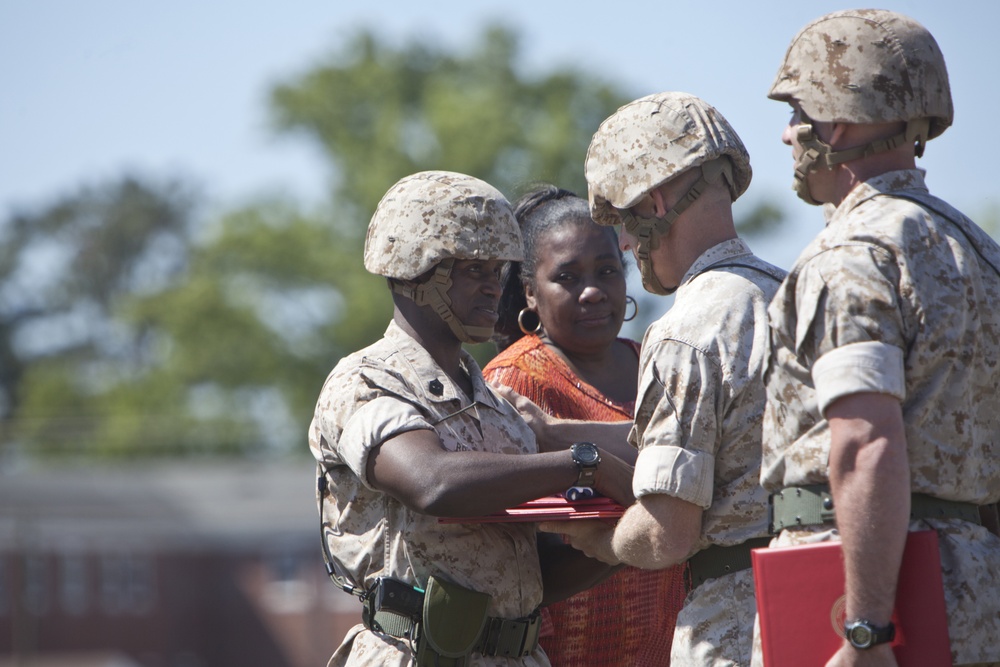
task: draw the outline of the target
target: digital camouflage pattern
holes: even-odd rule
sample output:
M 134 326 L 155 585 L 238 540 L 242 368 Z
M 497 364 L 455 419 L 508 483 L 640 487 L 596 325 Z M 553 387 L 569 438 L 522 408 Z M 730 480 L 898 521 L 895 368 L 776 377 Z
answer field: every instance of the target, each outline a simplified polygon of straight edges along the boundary
M 647 330 L 641 350 L 639 388 L 634 426 L 628 440 L 639 449 L 632 486 L 637 497 L 655 493 L 667 494 L 703 507 L 701 550 L 711 545 L 730 546 L 767 535 L 767 497 L 759 483 L 762 418 L 765 396 L 761 375 L 768 351 L 767 307 L 785 273 L 755 257 L 743 241 L 734 238 L 712 248 L 696 260 L 684 278 L 670 310 Z M 732 574 L 699 586 L 687 598 L 675 635 L 672 665 L 747 665 L 754 615 L 724 614 L 722 606 L 737 604 L 740 609 L 755 604 L 752 595 L 724 600 L 716 593 L 738 586 L 735 582 L 718 583 L 738 576 Z M 702 662 L 703 643 L 718 643 L 717 662 Z M 678 654 L 679 645 L 694 651 L 684 660 Z M 729 647 L 740 647 L 737 654 L 728 653 Z
M 365 477 L 368 457 L 373 448 L 393 437 L 411 430 L 435 430 L 444 449 L 486 451 L 518 455 L 538 452 L 533 433 L 510 404 L 498 397 L 486 384 L 473 358 L 463 351 L 462 360 L 475 388 L 471 402 L 423 348 L 392 322 L 382 340 L 339 361 L 323 386 L 309 431 L 310 449 L 321 467 L 329 471 L 330 494 L 323 504 L 327 542 L 338 572 L 355 585 L 367 589 L 378 576 L 391 576 L 423 589 L 432 573 L 464 587 L 493 595 L 488 615 L 513 619 L 529 615 L 542 601 L 542 583 L 534 524 L 440 524 L 435 517 L 414 512 L 395 499 L 372 488 Z M 331 661 L 331 665 L 378 667 L 409 664 L 408 644 L 355 626 Z M 550 663 L 539 649 L 521 661 L 475 654 L 470 657 L 470 666 L 515 665 L 543 667 Z
M 756 615 L 756 605 L 752 569 L 747 569 L 726 576 L 706 581 L 690 594 L 688 602 L 678 615 L 669 667 L 730 667 L 751 665 L 752 633 Z
M 364 267 L 374 274 L 405 280 L 415 279 L 447 258 L 522 261 L 523 253 L 520 231 L 509 202 L 497 189 L 482 180 L 455 172 L 427 171 L 405 177 L 392 186 L 382 198 L 370 222 L 365 242 Z
M 996 452 L 1000 427 L 1000 283 L 1000 247 L 964 216 L 928 193 L 921 170 L 888 172 L 856 187 L 836 209 L 826 227 L 802 253 L 770 306 L 772 356 L 766 379 L 768 399 L 765 414 L 762 483 L 771 492 L 784 486 L 828 482 L 829 430 L 820 410 L 838 397 L 862 391 L 884 392 L 900 397 L 905 425 L 912 490 L 948 500 L 985 504 L 1000 500 L 1000 457 Z M 931 526 L 939 530 L 952 651 L 956 664 L 1000 661 L 1000 598 L 993 593 L 1000 587 L 1000 539 L 980 527 L 954 520 L 916 522 L 911 528 Z M 873 361 L 860 368 L 857 351 Z M 910 201 L 906 197 L 917 199 L 952 218 Z M 873 356 L 864 350 L 882 350 Z
M 894 12 L 873 9 L 832 12 L 810 23 L 793 39 L 769 93 L 769 98 L 781 101 L 797 101 L 809 119 L 826 122 L 875 123 L 927 118 L 931 120 L 929 138 L 939 136 L 953 121 L 953 108 L 947 71 L 942 53 L 932 35 L 921 25 L 912 19 Z
M 722 115 L 715 108 L 695 96 L 679 92 L 664 92 L 641 98 L 623 106 L 601 124 L 591 141 L 586 158 L 585 171 L 592 217 L 600 224 L 615 225 L 622 223 L 613 208 L 626 209 L 636 204 L 650 191 L 686 170 L 723 156 L 728 156 L 732 162 L 735 189 L 734 200 L 746 190 L 752 177 L 748 154 L 739 136 Z

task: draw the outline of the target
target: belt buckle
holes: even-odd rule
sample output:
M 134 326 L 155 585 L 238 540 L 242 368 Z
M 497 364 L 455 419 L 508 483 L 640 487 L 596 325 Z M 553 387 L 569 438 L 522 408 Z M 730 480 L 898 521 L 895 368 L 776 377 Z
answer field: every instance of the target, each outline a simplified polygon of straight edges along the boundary
M 499 641 L 503 623 L 502 619 L 491 617 L 487 620 L 487 625 L 484 631 L 484 636 L 483 647 L 481 653 L 484 655 L 496 655 L 496 651 Z
M 528 655 L 536 648 L 541 626 L 539 615 L 537 611 L 525 619 L 512 620 L 490 617 L 483 631 L 481 648 L 477 651 L 484 655 L 511 658 L 523 657 Z
M 518 657 L 523 646 L 524 636 L 524 624 L 517 621 L 503 619 L 499 624 L 500 628 L 495 655 L 508 658 L 514 657 Z
M 520 653 L 521 657 L 525 657 L 531 654 L 537 646 L 541 627 L 541 622 L 536 611 L 528 620 Z

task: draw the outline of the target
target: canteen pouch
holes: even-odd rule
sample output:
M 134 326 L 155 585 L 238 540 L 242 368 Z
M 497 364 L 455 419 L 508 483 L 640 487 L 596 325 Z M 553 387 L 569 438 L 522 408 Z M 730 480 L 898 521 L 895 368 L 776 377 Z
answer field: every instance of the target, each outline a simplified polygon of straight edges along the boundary
M 416 666 L 421 667 L 464 667 L 467 656 L 473 652 L 486 624 L 491 596 L 485 593 L 476 592 L 438 578 L 432 575 L 429 579 L 425 591 L 421 628 L 417 645 Z

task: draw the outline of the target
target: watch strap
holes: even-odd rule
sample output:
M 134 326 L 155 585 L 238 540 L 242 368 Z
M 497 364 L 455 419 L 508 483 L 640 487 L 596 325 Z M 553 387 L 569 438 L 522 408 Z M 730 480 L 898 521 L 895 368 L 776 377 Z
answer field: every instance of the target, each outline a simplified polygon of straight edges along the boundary
M 594 485 L 597 469 L 600 462 L 599 452 L 596 446 L 592 443 L 575 443 L 571 448 L 571 454 L 575 463 L 578 467 L 578 476 L 574 486 L 590 488 Z M 584 449 L 588 453 L 585 455 L 580 455 Z
M 574 486 L 581 487 L 591 487 L 593 486 L 597 470 L 597 466 L 596 465 L 584 466 L 580 466 L 577 480 Z

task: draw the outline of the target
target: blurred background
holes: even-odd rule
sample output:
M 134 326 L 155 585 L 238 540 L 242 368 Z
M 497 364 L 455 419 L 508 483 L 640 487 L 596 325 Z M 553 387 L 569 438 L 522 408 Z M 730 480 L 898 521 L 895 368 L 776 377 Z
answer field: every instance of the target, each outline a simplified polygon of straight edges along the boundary
M 791 38 L 810 19 L 845 6 L 829 2 L 596 2 L 460 1 L 351 3 L 319 0 L 143 3 L 118 0 L 0 0 L 0 666 L 91 667 L 296 667 L 323 664 L 359 615 L 359 603 L 326 581 L 319 553 L 314 471 L 304 436 L 321 383 L 340 357 L 379 338 L 392 313 L 384 281 L 365 272 L 360 259 L 366 225 L 381 195 L 397 178 L 422 169 L 448 169 L 483 177 L 514 199 L 534 181 L 545 180 L 586 195 L 582 156 L 599 122 L 626 101 L 661 90 L 690 91 L 718 107 L 741 135 L 751 154 L 755 181 L 735 206 L 741 231 L 758 254 L 786 269 L 822 223 L 821 211 L 798 202 L 791 190 L 791 151 L 779 141 L 790 110 L 765 96 Z M 1000 3 L 911 0 L 890 7 L 919 19 L 934 33 L 948 61 L 956 110 L 955 126 L 927 146 L 930 188 L 996 233 L 1000 211 L 991 155 L 993 115 L 1000 106 L 995 35 Z M 630 292 L 640 300 L 640 316 L 625 333 L 635 338 L 670 305 L 645 295 L 633 270 Z M 473 352 L 485 363 L 493 349 L 479 345 Z

